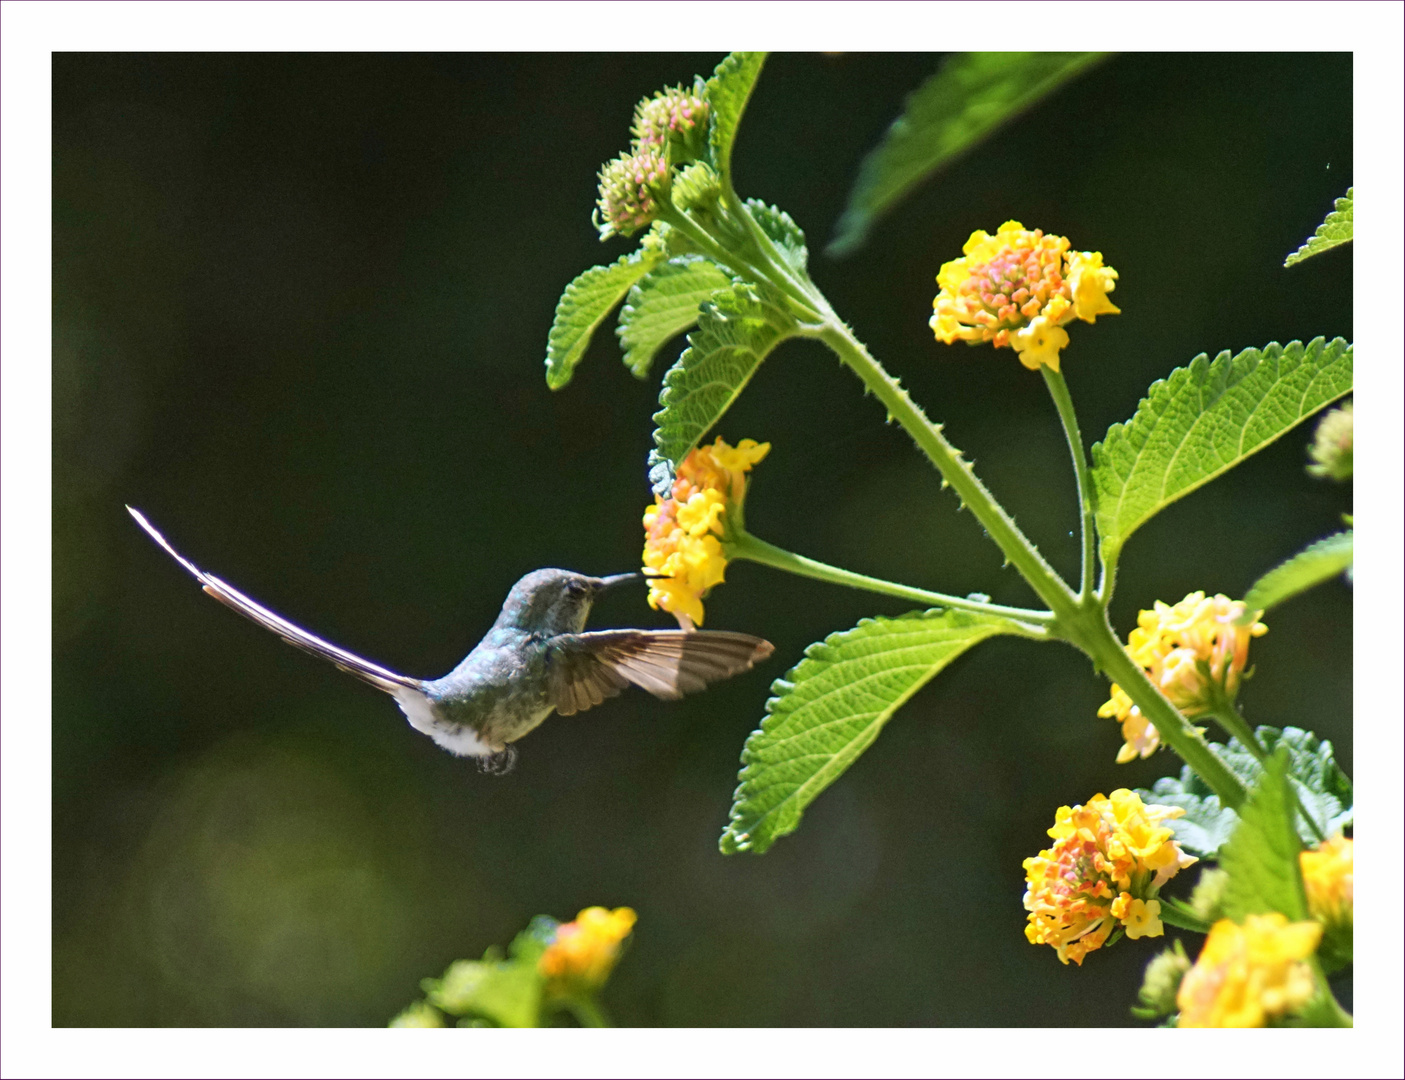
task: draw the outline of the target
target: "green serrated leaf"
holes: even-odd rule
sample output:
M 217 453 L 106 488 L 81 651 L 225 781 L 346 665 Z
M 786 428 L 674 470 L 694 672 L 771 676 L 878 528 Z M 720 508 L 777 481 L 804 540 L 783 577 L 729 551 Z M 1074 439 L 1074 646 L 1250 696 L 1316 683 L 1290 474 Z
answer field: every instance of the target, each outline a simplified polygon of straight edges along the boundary
M 654 416 L 656 449 L 651 452 L 648 464 L 654 491 L 666 492 L 677 465 L 732 404 L 768 353 L 795 331 L 797 325 L 786 309 L 784 298 L 770 286 L 740 283 L 718 291 L 701 306 L 697 328 L 688 336 L 689 346 L 665 376 L 660 399 L 661 408 Z
M 1327 836 L 1350 827 L 1354 819 L 1352 783 L 1335 762 L 1332 745 L 1311 732 L 1292 727 L 1281 729 L 1261 725 L 1255 733 L 1260 744 L 1271 754 L 1280 749 L 1289 755 L 1291 781 L 1302 806 Z M 1212 858 L 1229 839 L 1240 819 L 1234 811 L 1221 805 L 1219 797 L 1186 765 L 1178 777 L 1163 777 L 1149 790 L 1137 790 L 1144 802 L 1182 807 L 1186 816 L 1168 822 L 1181 846 L 1192 854 Z M 1258 785 L 1264 770 L 1253 754 L 1233 737 L 1227 744 L 1211 744 L 1232 771 L 1250 788 Z
M 670 340 L 694 325 L 699 317 L 699 305 L 717 291 L 730 285 L 733 279 L 714 264 L 699 255 L 677 257 L 657 267 L 632 287 L 621 313 L 617 330 L 624 350 L 624 363 L 637 378 L 645 378 L 658 351 Z
M 1255 612 L 1268 610 L 1310 588 L 1341 574 L 1353 565 L 1353 531 L 1349 530 L 1317 541 L 1266 574 L 1253 584 L 1245 597 L 1246 613 L 1243 621 L 1254 621 Z
M 423 984 L 429 1003 L 456 1016 L 473 1015 L 482 1016 L 504 1027 L 539 1027 L 542 981 L 534 963 L 486 959 L 482 961 L 460 960 L 451 965 L 441 980 L 425 980 Z
M 757 199 L 747 199 L 746 207 L 760 228 L 776 246 L 792 267 L 802 272 L 807 269 L 808 253 L 804 232 L 784 210 Z
M 666 257 L 661 246 L 645 246 L 623 256 L 612 264 L 594 267 L 582 273 L 566 287 L 558 302 L 548 340 L 546 363 L 546 381 L 553 391 L 568 385 L 576 367 L 589 345 L 595 331 L 608 314 L 641 278 Z
M 961 653 L 987 637 L 1011 631 L 1012 624 L 1001 618 L 951 610 L 935 610 L 891 618 L 864 619 L 854 629 L 836 633 L 806 649 L 805 658 L 772 687 L 775 696 L 767 702 L 767 717 L 746 742 L 730 822 L 719 843 L 723 853 L 766 851 L 776 839 L 795 830 L 807 805 L 846 770 L 873 741 L 896 710 Z
M 828 252 L 831 256 L 847 255 L 862 244 L 875 220 L 933 172 L 1105 57 L 1106 53 L 980 52 L 953 55 L 936 75 L 927 80 L 908 98 L 903 112 L 864 160 Z
M 1315 232 L 1298 250 L 1287 257 L 1283 266 L 1289 267 L 1303 260 L 1345 243 L 1352 241 L 1354 233 L 1353 217 L 1354 197 L 1354 187 L 1350 187 L 1345 196 L 1335 200 L 1334 208 Z
M 1299 862 L 1302 845 L 1293 823 L 1293 806 L 1288 782 L 1289 756 L 1286 748 L 1270 757 L 1258 782 L 1243 807 L 1240 823 L 1219 853 L 1220 865 L 1228 875 L 1221 901 L 1225 917 L 1239 923 L 1248 915 L 1278 911 L 1294 922 L 1308 918 Z
M 721 176 L 729 180 L 732 149 L 741 118 L 767 55 L 763 52 L 735 52 L 728 55 L 718 66 L 706 84 L 706 94 L 710 111 L 709 143 L 713 166 Z
M 1092 477 L 1103 560 L 1113 566 L 1127 537 L 1155 513 L 1262 449 L 1319 409 L 1352 390 L 1353 347 L 1343 340 L 1318 338 L 1309 343 L 1270 344 L 1262 350 L 1246 349 L 1235 357 L 1224 351 L 1212 363 L 1205 354 L 1153 384 L 1131 421 L 1111 426 L 1103 441 L 1092 446 Z

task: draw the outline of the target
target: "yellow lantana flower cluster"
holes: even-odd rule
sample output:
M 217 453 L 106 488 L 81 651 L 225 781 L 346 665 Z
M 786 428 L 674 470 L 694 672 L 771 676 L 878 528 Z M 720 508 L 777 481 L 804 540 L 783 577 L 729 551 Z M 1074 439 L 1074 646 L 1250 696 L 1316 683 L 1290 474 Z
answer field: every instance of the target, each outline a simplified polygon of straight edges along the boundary
M 1107 797 L 1096 795 L 1085 805 L 1060 807 L 1048 835 L 1055 840 L 1054 846 L 1023 862 L 1028 881 L 1023 905 L 1030 912 L 1025 932 L 1030 943 L 1054 946 L 1061 961 L 1081 964 L 1085 955 L 1101 947 L 1119 924 L 1130 938 L 1161 936 L 1163 929 L 1157 895 L 1161 886 L 1178 872 L 1198 860 L 1182 851 L 1163 822 L 1183 815 L 1182 808 L 1143 804 L 1137 793 L 1120 788 Z
M 1337 835 L 1324 842 L 1317 849 L 1300 852 L 1300 865 L 1310 912 L 1314 918 L 1330 927 L 1351 927 L 1354 921 L 1354 900 L 1353 893 L 1354 863 L 1353 840 Z
M 1139 612 L 1138 626 L 1130 633 L 1126 651 L 1177 708 L 1190 717 L 1211 710 L 1218 693 L 1233 701 L 1245 669 L 1250 639 L 1267 633 L 1267 627 L 1259 621 L 1243 627 L 1236 623 L 1246 613 L 1244 604 L 1220 594 L 1208 598 L 1199 590 L 1172 606 L 1157 600 L 1153 609 Z M 1118 764 L 1149 756 L 1159 745 L 1159 733 L 1125 692 L 1114 682 L 1110 699 L 1099 708 L 1098 716 L 1120 720 L 1125 743 L 1117 755 Z
M 1043 364 L 1058 372 L 1060 352 L 1070 341 L 1063 326 L 1077 318 L 1093 324 L 1098 315 L 1121 313 L 1106 295 L 1115 289 L 1117 270 L 1103 264 L 1101 252 L 1071 252 L 1069 239 L 1024 229 L 1019 221 L 1006 221 L 993 237 L 981 229 L 973 233 L 963 248 L 964 257 L 944 263 L 936 280 L 941 288 L 933 303 L 934 313 L 929 322 L 938 340 L 948 345 L 960 340 L 972 344 L 986 342 L 1015 349 L 1023 366 L 1035 371 Z
M 637 914 L 627 906 L 611 910 L 596 905 L 580 911 L 575 921 L 562 924 L 557 929 L 551 943 L 538 959 L 538 971 L 547 981 L 548 993 L 568 995 L 581 990 L 593 991 L 603 985 L 619 959 L 622 941 L 630 935 L 637 920 Z
M 674 614 L 686 628 L 702 624 L 704 617 L 703 598 L 710 589 L 724 580 L 726 557 L 722 542 L 728 534 L 728 514 L 740 511 L 746 492 L 746 473 L 769 453 L 770 444 L 746 439 L 733 448 L 719 437 L 712 446 L 697 447 L 680 464 L 669 498 L 656 497 L 643 516 L 646 539 L 643 554 L 644 573 L 650 578 L 649 605 Z
M 1283 914 L 1277 912 L 1247 916 L 1242 926 L 1223 919 L 1213 925 L 1196 962 L 1182 981 L 1177 996 L 1180 1027 L 1261 1027 L 1271 1019 L 1299 1009 L 1311 999 L 1315 991 L 1313 975 L 1307 963 L 1321 937 L 1322 927 L 1314 922 L 1289 923 Z

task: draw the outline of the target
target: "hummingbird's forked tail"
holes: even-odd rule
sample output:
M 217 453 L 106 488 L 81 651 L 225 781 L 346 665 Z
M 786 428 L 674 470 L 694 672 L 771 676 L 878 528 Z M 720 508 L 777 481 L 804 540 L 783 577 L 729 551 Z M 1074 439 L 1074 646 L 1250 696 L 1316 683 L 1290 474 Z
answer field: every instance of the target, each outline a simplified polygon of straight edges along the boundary
M 156 542 L 202 584 L 204 591 L 243 616 L 277 634 L 288 643 L 310 654 L 329 661 L 365 682 L 393 696 L 405 690 L 421 690 L 424 682 L 394 672 L 332 644 L 291 623 L 218 578 L 201 570 L 178 553 L 139 511 L 127 505 L 128 512 Z

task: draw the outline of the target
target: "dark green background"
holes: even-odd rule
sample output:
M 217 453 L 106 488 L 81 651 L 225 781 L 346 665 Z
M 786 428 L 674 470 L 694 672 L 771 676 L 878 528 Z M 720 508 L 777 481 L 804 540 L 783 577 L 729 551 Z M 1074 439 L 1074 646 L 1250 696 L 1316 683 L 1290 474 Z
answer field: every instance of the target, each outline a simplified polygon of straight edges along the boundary
M 635 99 L 715 66 L 718 55 L 59 55 L 54 58 L 54 1023 L 59 1024 L 382 1024 L 452 960 L 506 941 L 538 911 L 564 918 L 590 903 L 636 907 L 637 939 L 605 999 L 621 1023 L 637 1025 L 1123 1024 L 1150 946 L 1128 941 L 1074 969 L 1024 942 L 1021 860 L 1043 846 L 1057 806 L 1175 771 L 1171 756 L 1116 767 L 1117 727 L 1094 716 L 1107 687 L 1073 649 L 1002 639 L 983 645 L 915 697 L 856 766 L 815 802 L 800 831 L 760 858 L 717 854 L 744 738 L 760 719 L 768 686 L 817 638 L 903 604 L 738 564 L 708 603 L 708 625 L 761 633 L 778 645 L 765 669 L 675 705 L 634 692 L 578 718 L 555 718 L 524 741 L 515 773 L 487 778 L 409 729 L 392 703 L 215 605 L 130 522 L 121 504 L 138 505 L 193 559 L 317 632 L 407 674 L 441 675 L 478 639 L 516 577 L 541 565 L 614 573 L 637 565 L 656 379 L 632 380 L 607 329 L 563 393 L 545 389 L 541 359 L 556 297 L 574 274 L 627 248 L 597 243 L 590 221 L 598 165 L 625 147 Z M 1015 217 L 1101 252 L 1120 272 L 1121 316 L 1073 326 L 1064 365 L 1089 441 L 1132 413 L 1149 383 L 1201 352 L 1352 333 L 1349 248 L 1285 271 L 1282 265 L 1352 181 L 1351 56 L 1138 55 L 1115 58 L 1011 125 L 906 200 L 847 261 L 821 255 L 862 157 L 939 59 L 934 55 L 776 55 L 759 83 L 735 152 L 738 190 L 781 204 L 809 234 L 815 280 L 1062 570 L 1076 561 L 1071 469 L 1043 383 L 1006 352 L 935 345 L 927 325 L 936 272 L 972 231 Z M 772 441 L 747 505 L 753 532 L 805 554 L 924 586 L 1022 604 L 1033 598 L 856 379 L 816 344 L 789 343 L 764 366 L 719 433 Z M 1200 588 L 1240 595 L 1260 572 L 1338 525 L 1350 491 L 1303 475 L 1307 426 L 1144 527 L 1125 551 L 1113 616 L 1124 634 L 1139 608 Z M 1273 613 L 1242 700 L 1252 722 L 1315 728 L 1351 767 L 1350 593 L 1335 582 Z M 593 625 L 667 625 L 638 590 L 603 601 Z

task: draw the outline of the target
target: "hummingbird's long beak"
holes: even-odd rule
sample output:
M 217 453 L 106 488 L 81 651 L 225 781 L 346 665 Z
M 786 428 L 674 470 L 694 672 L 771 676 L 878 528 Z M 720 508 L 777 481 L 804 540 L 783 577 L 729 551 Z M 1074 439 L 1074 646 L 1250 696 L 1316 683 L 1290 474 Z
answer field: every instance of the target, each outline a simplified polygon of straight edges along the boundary
M 597 590 L 603 592 L 616 586 L 643 579 L 643 575 L 637 572 L 631 572 L 604 577 L 597 579 Z

